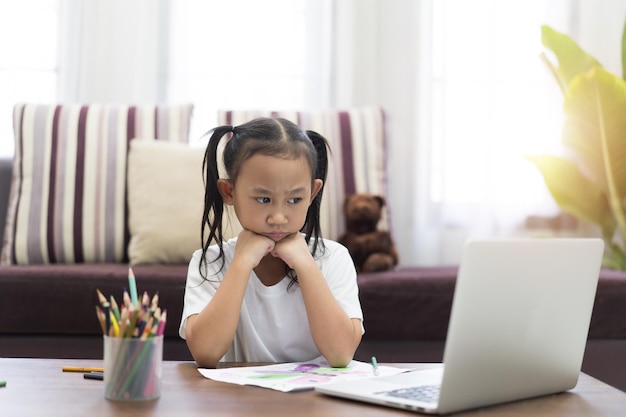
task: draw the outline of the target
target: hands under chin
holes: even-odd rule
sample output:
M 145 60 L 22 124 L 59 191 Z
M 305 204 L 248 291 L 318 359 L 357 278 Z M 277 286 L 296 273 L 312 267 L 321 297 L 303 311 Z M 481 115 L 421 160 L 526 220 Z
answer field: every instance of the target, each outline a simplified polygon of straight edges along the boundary
M 253 269 L 258 265 L 262 258 L 274 250 L 276 243 L 271 239 L 246 229 L 244 229 L 239 233 L 235 251 L 235 257 L 247 260 L 250 264 Z
M 279 258 L 289 266 L 289 268 L 295 269 L 298 262 L 306 257 L 311 257 L 308 246 L 302 234 L 298 233 L 289 234 L 279 241 L 275 241 L 266 236 L 245 229 L 240 232 L 238 237 L 236 249 L 236 256 L 242 256 L 249 260 L 253 269 L 257 266 L 263 257 L 269 254 L 275 258 Z
M 275 243 L 274 247 L 271 251 L 272 256 L 282 259 L 290 268 L 295 269 L 298 261 L 304 257 L 311 256 L 307 245 L 303 235 L 299 233 L 292 233 Z

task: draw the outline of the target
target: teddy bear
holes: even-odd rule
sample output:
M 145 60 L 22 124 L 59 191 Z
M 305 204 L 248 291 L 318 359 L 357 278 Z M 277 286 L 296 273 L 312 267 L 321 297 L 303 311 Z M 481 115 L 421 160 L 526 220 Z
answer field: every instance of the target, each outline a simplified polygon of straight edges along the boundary
M 344 211 L 346 219 L 346 231 L 337 241 L 347 248 L 354 262 L 357 272 L 374 272 L 392 269 L 398 262 L 398 256 L 396 247 L 392 238 L 388 231 L 377 230 L 378 225 L 385 202 L 384 198 L 378 195 L 359 193 L 347 195 L 344 204 Z

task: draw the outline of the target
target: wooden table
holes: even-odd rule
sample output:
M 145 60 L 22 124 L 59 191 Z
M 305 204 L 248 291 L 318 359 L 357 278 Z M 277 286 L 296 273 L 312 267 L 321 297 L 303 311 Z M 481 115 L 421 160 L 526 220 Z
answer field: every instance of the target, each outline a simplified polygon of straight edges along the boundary
M 7 380 L 7 386 L 0 389 L 0 416 L 61 416 L 65 417 L 80 416 L 172 416 L 178 417 L 209 416 L 317 416 L 332 417 L 355 416 L 361 417 L 415 415 L 409 412 L 322 396 L 312 391 L 285 393 L 252 386 L 241 386 L 213 381 L 203 377 L 192 362 L 163 362 L 162 396 L 156 401 L 127 403 L 105 400 L 102 381 L 84 379 L 81 373 L 62 372 L 62 366 L 101 367 L 103 361 L 91 360 L 20 359 L 0 358 L 0 380 Z M 456 414 L 460 416 L 570 416 L 626 416 L 626 394 L 587 375 L 581 374 L 577 387 L 569 392 Z M 390 364 L 399 367 L 427 367 L 427 364 Z

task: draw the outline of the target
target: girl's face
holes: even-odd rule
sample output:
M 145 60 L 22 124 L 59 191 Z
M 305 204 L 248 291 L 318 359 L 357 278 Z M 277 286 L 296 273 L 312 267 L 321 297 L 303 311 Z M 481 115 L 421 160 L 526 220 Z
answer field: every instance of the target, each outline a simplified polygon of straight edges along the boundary
M 263 155 L 254 155 L 242 164 L 236 183 L 232 185 L 229 180 L 222 179 L 218 180 L 218 186 L 224 200 L 228 205 L 233 205 L 237 216 L 243 228 L 265 236 L 275 241 L 279 241 L 287 235 L 299 232 L 305 221 L 308 208 L 323 184 L 319 178 L 312 182 L 310 169 L 305 158 L 287 159 Z

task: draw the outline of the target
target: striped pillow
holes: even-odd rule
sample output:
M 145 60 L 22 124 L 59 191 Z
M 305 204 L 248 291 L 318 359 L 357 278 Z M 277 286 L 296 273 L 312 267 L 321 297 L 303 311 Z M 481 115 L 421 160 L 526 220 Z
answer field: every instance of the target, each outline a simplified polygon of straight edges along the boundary
M 126 250 L 129 239 L 126 196 L 126 164 L 129 141 L 136 137 L 187 142 L 192 109 L 192 105 L 166 106 L 76 105 L 54 105 L 18 104 L 14 108 L 15 153 L 13 167 L 13 179 L 6 223 L 1 264 L 12 264 L 127 262 Z
M 345 230 L 345 219 L 343 208 L 345 196 L 354 193 L 368 193 L 385 196 L 387 192 L 385 119 L 383 109 L 375 107 L 372 108 L 356 108 L 343 111 L 337 110 L 289 111 L 219 111 L 217 122 L 221 125 L 238 125 L 257 117 L 282 117 L 292 121 L 304 129 L 315 131 L 325 137 L 329 142 L 332 153 L 330 157 L 329 170 L 323 197 L 321 211 L 322 236 L 336 240 Z M 389 229 L 388 207 L 379 225 L 380 229 Z

